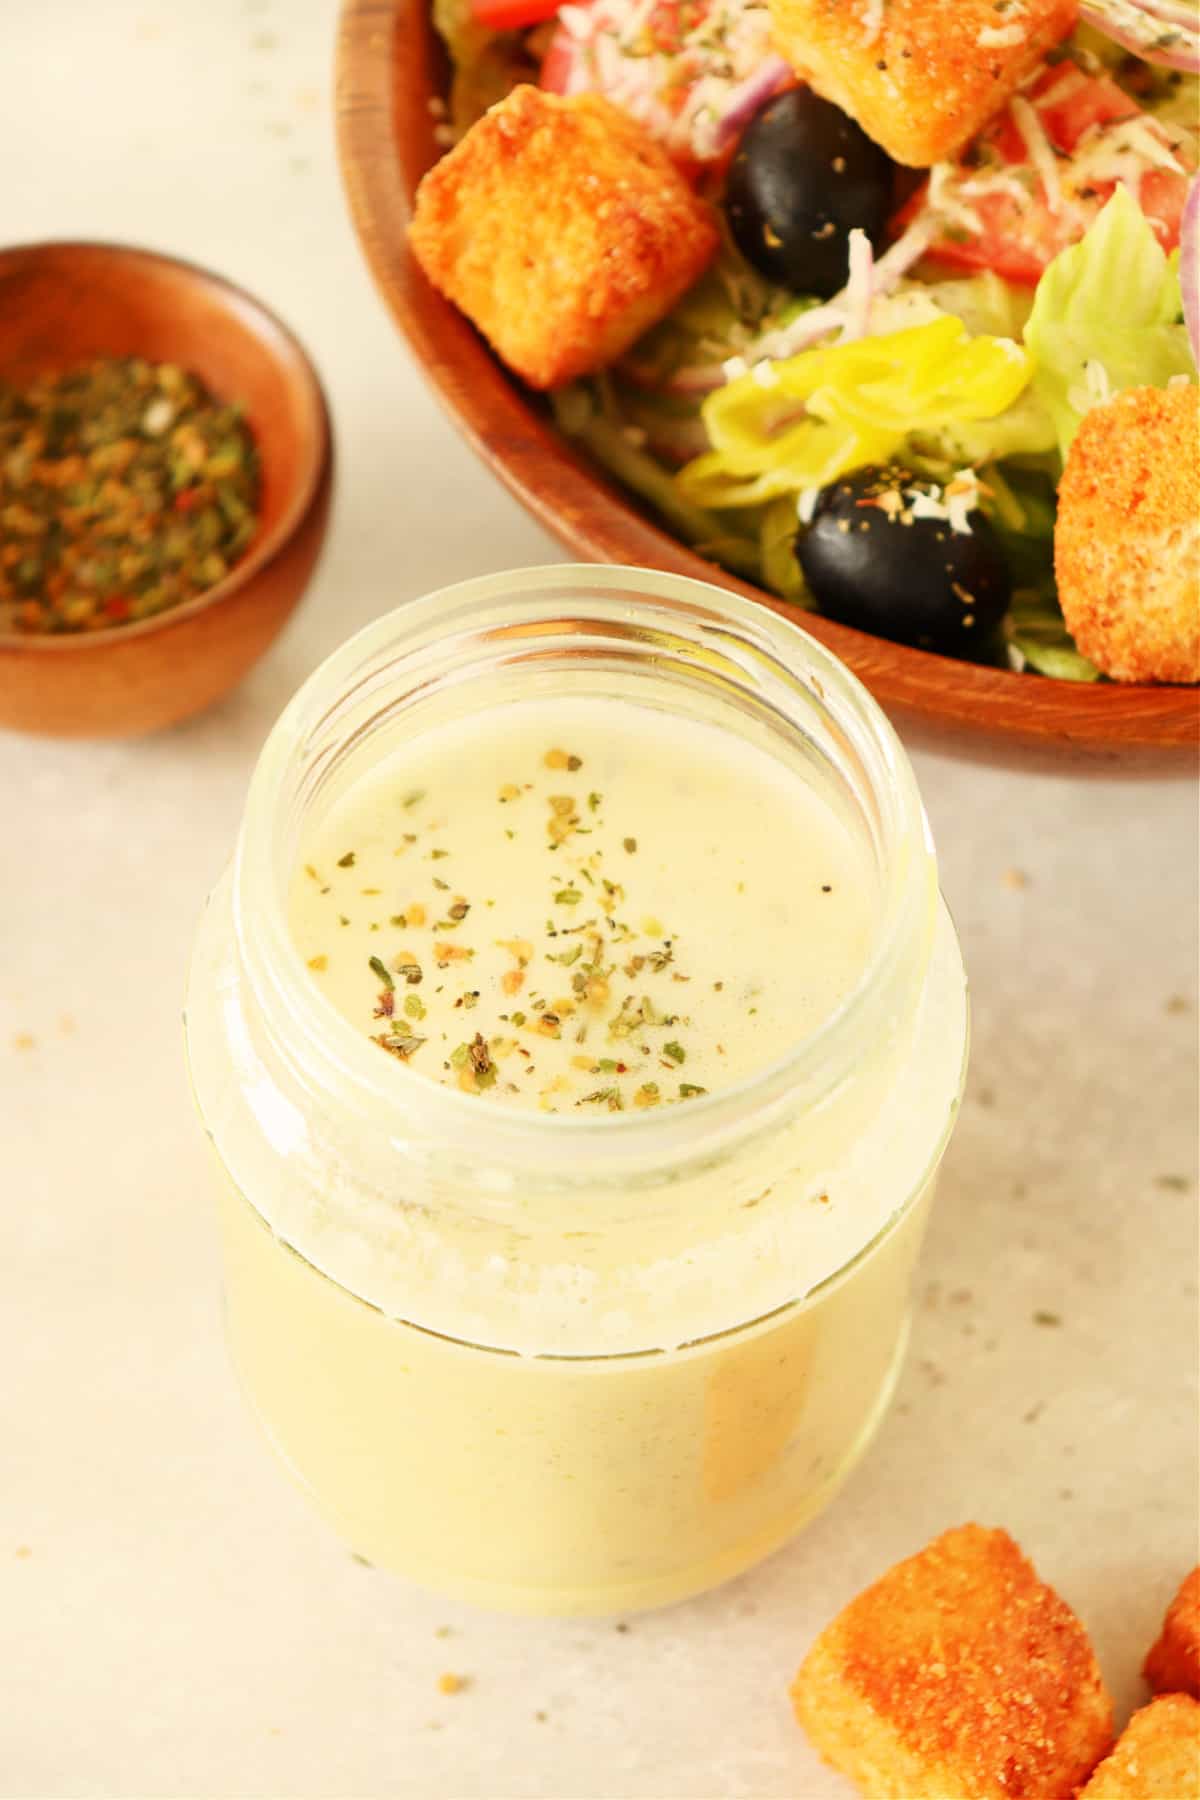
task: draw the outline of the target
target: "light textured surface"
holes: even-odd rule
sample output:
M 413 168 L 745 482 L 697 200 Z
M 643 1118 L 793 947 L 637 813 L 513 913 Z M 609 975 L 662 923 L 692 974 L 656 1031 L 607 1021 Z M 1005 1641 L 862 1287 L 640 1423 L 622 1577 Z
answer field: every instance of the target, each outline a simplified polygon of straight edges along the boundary
M 442 582 L 553 553 L 442 420 L 368 286 L 338 192 L 328 111 L 334 11 L 327 0 L 45 1 L 3 8 L 0 241 L 73 234 L 139 240 L 222 268 L 277 306 L 305 337 L 327 377 L 340 438 L 341 490 L 326 561 L 296 622 L 240 694 L 199 722 L 138 746 L 101 747 L 0 739 L 0 1525 L 0 1793 L 8 1797 L 267 1796 L 417 1800 L 834 1800 L 848 1790 L 813 1758 L 790 1717 L 785 1688 L 814 1634 L 854 1591 L 944 1527 L 971 1517 L 1005 1525 L 1086 1620 L 1123 1717 L 1145 1695 L 1136 1671 L 1195 1548 L 1196 810 L 1188 784 L 1082 783 L 917 757 L 976 994 L 973 1077 L 922 1270 L 916 1332 L 897 1407 L 839 1504 L 790 1549 L 720 1593 L 628 1626 L 508 1622 L 447 1605 L 356 1564 L 277 1472 L 242 1408 L 224 1353 L 205 1144 L 189 1108 L 178 1029 L 184 963 L 201 898 L 230 848 L 247 773 L 271 719 L 300 679 L 345 633 L 389 606 Z M 443 1670 L 471 1678 L 456 1696 L 436 1691 Z

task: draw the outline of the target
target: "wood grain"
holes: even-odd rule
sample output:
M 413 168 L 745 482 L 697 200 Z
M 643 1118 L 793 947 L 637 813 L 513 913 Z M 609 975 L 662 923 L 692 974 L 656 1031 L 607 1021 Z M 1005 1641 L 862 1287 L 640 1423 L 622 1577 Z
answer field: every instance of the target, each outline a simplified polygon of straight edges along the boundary
M 69 368 L 95 356 L 136 354 L 154 361 L 173 361 L 200 375 L 217 395 L 242 402 L 259 451 L 262 480 L 261 519 L 252 546 L 226 579 L 195 600 L 137 624 L 90 633 L 49 636 L 0 633 L 0 726 L 57 736 L 137 736 L 199 712 L 238 682 L 274 639 L 305 589 L 325 533 L 332 480 L 332 442 L 326 406 L 317 376 L 299 343 L 268 310 L 231 284 L 188 263 L 123 246 L 58 242 L 0 251 L 0 374 L 18 383 L 38 373 Z
M 802 625 L 848 664 L 901 726 L 919 722 L 925 736 L 988 759 L 1034 750 L 1042 767 L 1090 765 L 1133 773 L 1190 766 L 1200 745 L 1200 696 L 1189 688 L 1072 684 L 968 664 L 884 641 L 788 606 L 719 569 L 667 534 L 555 431 L 543 406 L 503 369 L 466 320 L 430 287 L 407 249 L 406 232 L 415 186 L 439 153 L 429 101 L 443 93 L 447 67 L 429 21 L 428 0 L 343 0 L 337 52 L 337 130 L 342 173 L 353 221 L 378 288 L 446 408 L 482 458 L 545 528 L 585 561 L 635 564 L 692 577 L 753 599 Z

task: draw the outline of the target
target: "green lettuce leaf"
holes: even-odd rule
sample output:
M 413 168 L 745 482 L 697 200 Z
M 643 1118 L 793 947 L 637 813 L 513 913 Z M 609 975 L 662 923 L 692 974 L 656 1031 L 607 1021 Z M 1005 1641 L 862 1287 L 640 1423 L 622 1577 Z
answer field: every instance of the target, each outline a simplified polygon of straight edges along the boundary
M 431 0 L 434 25 L 448 48 L 452 69 L 449 99 L 449 122 L 458 136 L 464 134 L 486 110 L 501 100 L 522 80 L 537 80 L 537 68 L 526 47 L 525 34 L 515 31 L 496 33 L 480 23 L 474 15 L 470 0 Z
M 1180 323 L 1181 299 L 1177 267 L 1168 259 L 1135 199 L 1120 185 L 1082 240 L 1051 262 L 1039 282 L 1024 339 L 1035 360 L 1031 391 L 1053 418 L 1061 454 L 1065 457 L 1085 411 L 1115 392 L 1134 386 L 1165 386 L 1172 376 L 1196 372 L 1184 326 Z
M 1010 406 L 990 419 L 944 422 L 930 431 L 919 426 L 909 434 L 905 450 L 910 459 L 935 459 L 954 467 L 973 466 L 1011 457 L 1036 457 L 1056 450 L 1055 424 L 1040 397 L 1027 387 Z
M 1011 659 L 1019 669 L 1030 668 L 1042 675 L 1055 679 L 1089 683 L 1100 680 L 1100 671 L 1077 650 L 1055 600 L 1045 593 L 1017 590 L 1004 626 Z
M 1028 290 L 1010 283 L 991 270 L 973 276 L 902 285 L 902 291 L 912 288 L 921 293 L 940 310 L 959 317 L 972 335 L 989 335 L 1019 339 L 1029 315 L 1032 300 Z

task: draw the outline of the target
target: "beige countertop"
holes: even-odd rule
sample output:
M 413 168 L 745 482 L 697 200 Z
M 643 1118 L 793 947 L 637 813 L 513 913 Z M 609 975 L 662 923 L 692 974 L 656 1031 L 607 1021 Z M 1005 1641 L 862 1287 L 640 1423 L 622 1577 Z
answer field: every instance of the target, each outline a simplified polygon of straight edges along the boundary
M 0 1368 L 0 1794 L 17 1797 L 381 1797 L 391 1800 L 835 1800 L 849 1790 L 815 1761 L 790 1717 L 784 1688 L 815 1631 L 860 1586 L 945 1526 L 969 1518 L 1006 1525 L 1085 1618 L 1123 1713 L 1142 1695 L 1137 1670 L 1169 1594 L 1196 1553 L 1196 803 L 1190 785 L 1036 777 L 916 755 L 975 992 L 974 1070 L 920 1275 L 916 1330 L 898 1401 L 875 1446 L 830 1512 L 768 1564 L 709 1597 L 622 1625 L 509 1621 L 448 1604 L 356 1563 L 277 1471 L 243 1408 L 225 1355 L 206 1148 L 185 1088 L 179 1022 L 184 962 L 202 897 L 228 854 L 253 757 L 285 697 L 333 644 L 386 607 L 452 579 L 557 554 L 483 471 L 440 415 L 371 291 L 341 204 L 329 112 L 333 0 L 46 0 L 3 9 L 0 242 L 72 234 L 135 240 L 210 263 L 257 291 L 302 333 L 326 376 L 339 433 L 340 487 L 326 560 L 296 621 L 241 691 L 198 722 L 134 746 L 69 745 L 0 736 Z M 470 1678 L 452 1697 L 436 1686 L 448 1670 Z

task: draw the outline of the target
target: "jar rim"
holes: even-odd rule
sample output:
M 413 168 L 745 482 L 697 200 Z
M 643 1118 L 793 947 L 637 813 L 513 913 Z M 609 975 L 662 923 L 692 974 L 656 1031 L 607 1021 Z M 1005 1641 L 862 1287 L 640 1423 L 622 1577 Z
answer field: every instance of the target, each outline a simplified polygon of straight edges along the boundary
M 563 1179 L 564 1151 L 586 1180 L 611 1176 L 624 1164 L 661 1166 L 710 1156 L 749 1127 L 787 1117 L 849 1076 L 873 1013 L 888 1016 L 887 990 L 933 913 L 937 893 L 934 850 L 912 768 L 893 728 L 864 686 L 832 653 L 790 620 L 700 581 L 631 567 L 552 563 L 468 580 L 435 591 L 382 616 L 346 640 L 307 678 L 270 731 L 251 779 L 234 866 L 232 914 L 246 973 L 266 1016 L 281 1006 L 294 1032 L 293 1053 L 356 1108 L 393 1121 L 398 1139 L 418 1120 L 421 1137 L 486 1138 L 488 1160 Z M 589 1115 L 511 1109 L 418 1074 L 416 1083 L 396 1082 L 396 1068 L 336 1010 L 310 979 L 292 940 L 273 856 L 275 837 L 299 759 L 342 700 L 362 688 L 387 651 L 402 659 L 423 645 L 445 648 L 494 617 L 513 633 L 564 621 L 600 621 L 636 636 L 638 628 L 689 634 L 703 656 L 723 658 L 767 683 L 777 704 L 815 705 L 867 763 L 875 799 L 888 811 L 892 851 L 882 871 L 880 911 L 873 942 L 854 986 L 820 1023 L 778 1057 L 734 1083 L 690 1100 L 686 1107 Z

